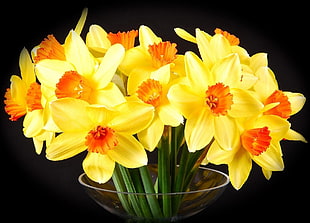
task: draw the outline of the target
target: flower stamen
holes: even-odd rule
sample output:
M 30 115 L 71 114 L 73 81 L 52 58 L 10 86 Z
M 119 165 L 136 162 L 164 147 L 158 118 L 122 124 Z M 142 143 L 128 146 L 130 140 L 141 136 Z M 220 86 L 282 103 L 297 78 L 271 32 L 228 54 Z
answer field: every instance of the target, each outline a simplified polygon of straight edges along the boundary
M 115 33 L 110 32 L 107 36 L 107 37 L 110 41 L 112 45 L 118 43 L 122 44 L 126 50 L 133 48 L 135 43 L 135 39 L 138 35 L 138 31 L 136 30 L 130 30 L 132 31 L 124 32 L 119 32 L 115 34 Z
M 75 71 L 68 71 L 64 73 L 64 74 L 56 85 L 56 88 L 55 93 L 57 98 L 72 97 L 72 98 L 81 99 L 87 101 L 89 100 L 91 93 L 92 90 L 90 85 L 87 79 L 82 76 Z
M 228 110 L 230 110 L 231 106 L 233 103 L 233 96 L 230 92 L 230 91 L 229 87 L 221 83 L 216 84 L 208 87 L 208 89 L 206 92 L 206 103 L 209 107 L 214 115 L 217 116 L 222 115 L 226 115 Z
M 139 98 L 144 102 L 148 104 L 150 104 L 156 107 L 160 104 L 161 100 L 162 90 L 162 86 L 159 81 L 152 79 L 148 79 L 141 84 L 136 92 Z
M 37 63 L 42 60 L 45 59 L 49 59 L 66 60 L 66 56 L 65 55 L 63 46 L 59 43 L 53 35 L 48 35 L 40 44 L 38 49 L 37 50 L 36 55 L 34 58 L 34 62 Z
M 96 153 L 105 154 L 110 150 L 114 149 L 118 144 L 117 136 L 115 135 L 115 131 L 109 127 L 105 127 L 98 125 L 96 128 L 88 132 L 88 136 L 87 134 L 86 139 L 85 145 L 88 146 L 88 151 L 91 152 Z
M 165 41 L 167 42 L 161 42 L 157 44 L 149 45 L 149 47 L 148 51 L 150 54 L 152 58 L 152 63 L 155 68 L 159 68 L 165 65 L 173 62 L 176 58 L 177 49 L 176 48 L 177 44 L 175 43 L 170 43 L 170 41 Z
M 270 131 L 267 126 L 262 128 L 258 128 L 247 130 L 241 135 L 241 141 L 244 148 L 253 155 L 257 156 L 266 151 L 270 145 L 271 140 Z

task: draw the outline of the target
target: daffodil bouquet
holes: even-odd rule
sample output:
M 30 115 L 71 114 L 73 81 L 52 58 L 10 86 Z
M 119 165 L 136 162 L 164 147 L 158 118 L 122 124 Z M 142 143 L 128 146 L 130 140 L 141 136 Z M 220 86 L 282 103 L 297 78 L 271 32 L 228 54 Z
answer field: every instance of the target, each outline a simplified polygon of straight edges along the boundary
M 90 25 L 85 41 L 80 35 L 86 19 L 87 9 L 85 9 L 75 28 L 69 32 L 62 45 L 54 35 L 49 35 L 29 52 L 25 48 L 21 51 L 19 63 L 21 76 L 11 75 L 11 87 L 5 93 L 5 110 L 10 116 L 10 120 L 15 121 L 24 116 L 23 129 L 25 137 L 32 138 L 36 152 L 40 154 L 45 146 L 46 158 L 55 161 L 67 159 L 85 151 L 87 154 L 82 164 L 84 171 L 91 180 L 103 184 L 112 179 L 115 183 L 120 182 L 125 186 L 116 189 L 132 192 L 139 190 L 152 193 L 160 193 L 186 191 L 189 183 L 198 167 L 209 163 L 228 165 L 229 177 L 233 188 L 240 189 L 247 179 L 251 170 L 253 161 L 260 166 L 265 177 L 269 179 L 274 171 L 282 171 L 284 167 L 280 142 L 284 140 L 297 140 L 306 142 L 304 137 L 292 129 L 288 119 L 302 109 L 306 99 L 302 94 L 280 90 L 274 73 L 268 66 L 267 53 L 258 53 L 251 56 L 239 44 L 239 40 L 236 36 L 217 28 L 214 34 L 209 34 L 197 28 L 194 35 L 180 28 L 174 29 L 178 36 L 198 47 L 199 55 L 189 50 L 184 55 L 178 54 L 177 44 L 166 41 L 156 35 L 149 27 L 142 25 L 136 30 L 108 34 L 100 25 Z M 162 204 L 155 201 L 150 206 L 152 214 L 170 216 L 177 205 L 166 199 Z M 147 168 L 149 153 L 157 153 L 158 177 L 154 185 Z

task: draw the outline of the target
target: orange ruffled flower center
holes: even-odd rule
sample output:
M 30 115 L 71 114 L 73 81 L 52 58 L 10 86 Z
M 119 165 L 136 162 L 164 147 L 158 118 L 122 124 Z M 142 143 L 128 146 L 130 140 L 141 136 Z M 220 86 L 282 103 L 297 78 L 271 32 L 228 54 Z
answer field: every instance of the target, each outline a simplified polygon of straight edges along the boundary
M 258 128 L 247 130 L 241 135 L 241 141 L 244 148 L 253 155 L 257 156 L 266 151 L 270 145 L 271 140 L 270 133 L 268 127 L 264 127 L 262 128 Z
M 135 43 L 135 39 L 138 35 L 138 31 L 136 30 L 130 30 L 132 31 L 124 32 L 119 32 L 115 34 L 115 33 L 110 32 L 107 36 L 112 45 L 118 43 L 122 44 L 126 50 L 133 48 Z
M 288 98 L 282 91 L 278 90 L 276 90 L 267 98 L 264 104 L 267 105 L 267 104 L 279 102 L 279 105 L 276 106 L 271 109 L 264 112 L 265 115 L 276 115 L 281 117 L 285 119 L 288 119 L 292 113 L 291 104 L 288 99 Z
M 152 79 L 148 79 L 141 84 L 136 92 L 139 98 L 144 102 L 148 104 L 150 104 L 156 107 L 159 105 L 160 105 L 162 92 L 163 91 L 162 86 L 159 81 Z
M 87 101 L 89 100 L 91 93 L 92 90 L 88 80 L 86 78 L 79 74 L 75 71 L 68 71 L 64 73 L 64 74 L 56 85 L 56 89 L 55 92 L 57 98 L 61 98 L 70 97 Z
M 229 87 L 221 83 L 216 84 L 208 87 L 208 89 L 206 92 L 206 103 L 209 107 L 214 115 L 217 116 L 222 115 L 226 115 L 228 110 L 230 110 L 233 103 L 233 96 L 230 92 L 230 91 Z
M 29 87 L 27 91 L 27 93 L 25 97 L 26 105 L 24 102 L 23 104 L 19 103 L 15 100 L 12 97 L 11 93 L 11 89 L 9 88 L 6 90 L 4 104 L 5 102 L 5 109 L 6 113 L 10 115 L 10 116 L 9 120 L 14 121 L 16 121 L 27 113 L 27 108 L 29 112 L 30 112 L 34 110 L 43 109 L 41 102 L 41 96 L 42 96 L 40 84 L 33 82 Z
M 96 128 L 88 132 L 88 136 L 87 134 L 86 139 L 85 145 L 88 146 L 88 151 L 90 152 L 99 153 L 104 155 L 105 154 L 110 150 L 112 150 L 116 145 L 117 147 L 118 143 L 117 137 L 114 130 L 108 127 L 104 127 L 99 125 Z
M 232 46 L 237 45 L 241 44 L 240 43 L 239 37 L 238 39 L 235 35 L 229 33 L 229 32 L 221 30 L 220 28 L 217 28 L 213 31 L 217 34 L 220 34 L 224 36 L 229 42 Z
M 170 43 L 170 41 L 165 41 L 167 42 L 161 42 L 157 44 L 149 45 L 149 47 L 148 51 L 150 54 L 152 58 L 152 63 L 155 68 L 159 68 L 165 65 L 173 62 L 176 58 L 177 49 L 176 48 L 177 44 L 173 43 Z
M 42 60 L 45 59 L 49 59 L 66 60 L 66 56 L 65 55 L 63 46 L 59 43 L 53 35 L 48 35 L 47 38 L 46 38 L 40 43 L 39 48 L 36 53 L 38 54 L 34 57 L 34 62 L 37 63 Z

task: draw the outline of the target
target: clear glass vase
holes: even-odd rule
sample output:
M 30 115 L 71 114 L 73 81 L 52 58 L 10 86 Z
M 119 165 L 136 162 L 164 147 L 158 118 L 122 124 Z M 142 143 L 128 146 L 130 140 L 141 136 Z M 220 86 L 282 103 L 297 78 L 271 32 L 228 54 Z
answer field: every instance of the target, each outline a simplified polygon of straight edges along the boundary
M 81 185 L 83 185 L 89 196 L 107 211 L 130 222 L 173 222 L 190 217 L 202 211 L 218 198 L 225 189 L 229 182 L 229 177 L 224 173 L 209 168 L 199 167 L 198 171 L 192 179 L 187 190 L 183 192 L 163 193 L 133 193 L 117 191 L 112 180 L 111 180 L 104 184 L 97 183 L 89 179 L 85 173 L 81 174 L 78 179 Z M 163 213 L 160 209 L 158 214 L 154 213 L 153 210 L 145 210 L 149 204 L 152 208 L 152 202 L 158 202 L 160 208 L 162 208 L 162 202 L 170 202 L 171 208 L 169 215 Z M 157 173 L 157 169 L 156 165 L 148 165 L 154 185 L 156 185 Z M 137 207 L 130 201 L 136 200 L 141 207 Z M 150 215 L 143 213 L 150 211 Z

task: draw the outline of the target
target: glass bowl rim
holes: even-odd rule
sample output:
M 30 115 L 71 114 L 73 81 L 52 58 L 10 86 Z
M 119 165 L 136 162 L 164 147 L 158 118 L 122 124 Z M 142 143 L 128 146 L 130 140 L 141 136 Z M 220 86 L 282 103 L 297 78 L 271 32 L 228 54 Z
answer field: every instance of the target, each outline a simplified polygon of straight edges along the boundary
M 85 172 L 79 175 L 78 180 L 80 184 L 87 188 L 91 189 L 96 190 L 113 193 L 118 194 L 132 195 L 149 196 L 159 196 L 166 195 L 164 196 L 170 195 L 168 196 L 176 195 L 180 195 L 197 193 L 206 192 L 223 188 L 228 185 L 230 181 L 229 176 L 221 171 L 210 168 L 200 166 L 199 169 L 206 170 L 218 173 L 226 178 L 225 182 L 221 183 L 220 185 L 208 188 L 197 190 L 181 192 L 158 193 L 150 193 L 132 192 L 128 192 L 112 190 L 98 187 L 90 185 L 84 182 L 82 179 L 85 175 L 87 176 Z

